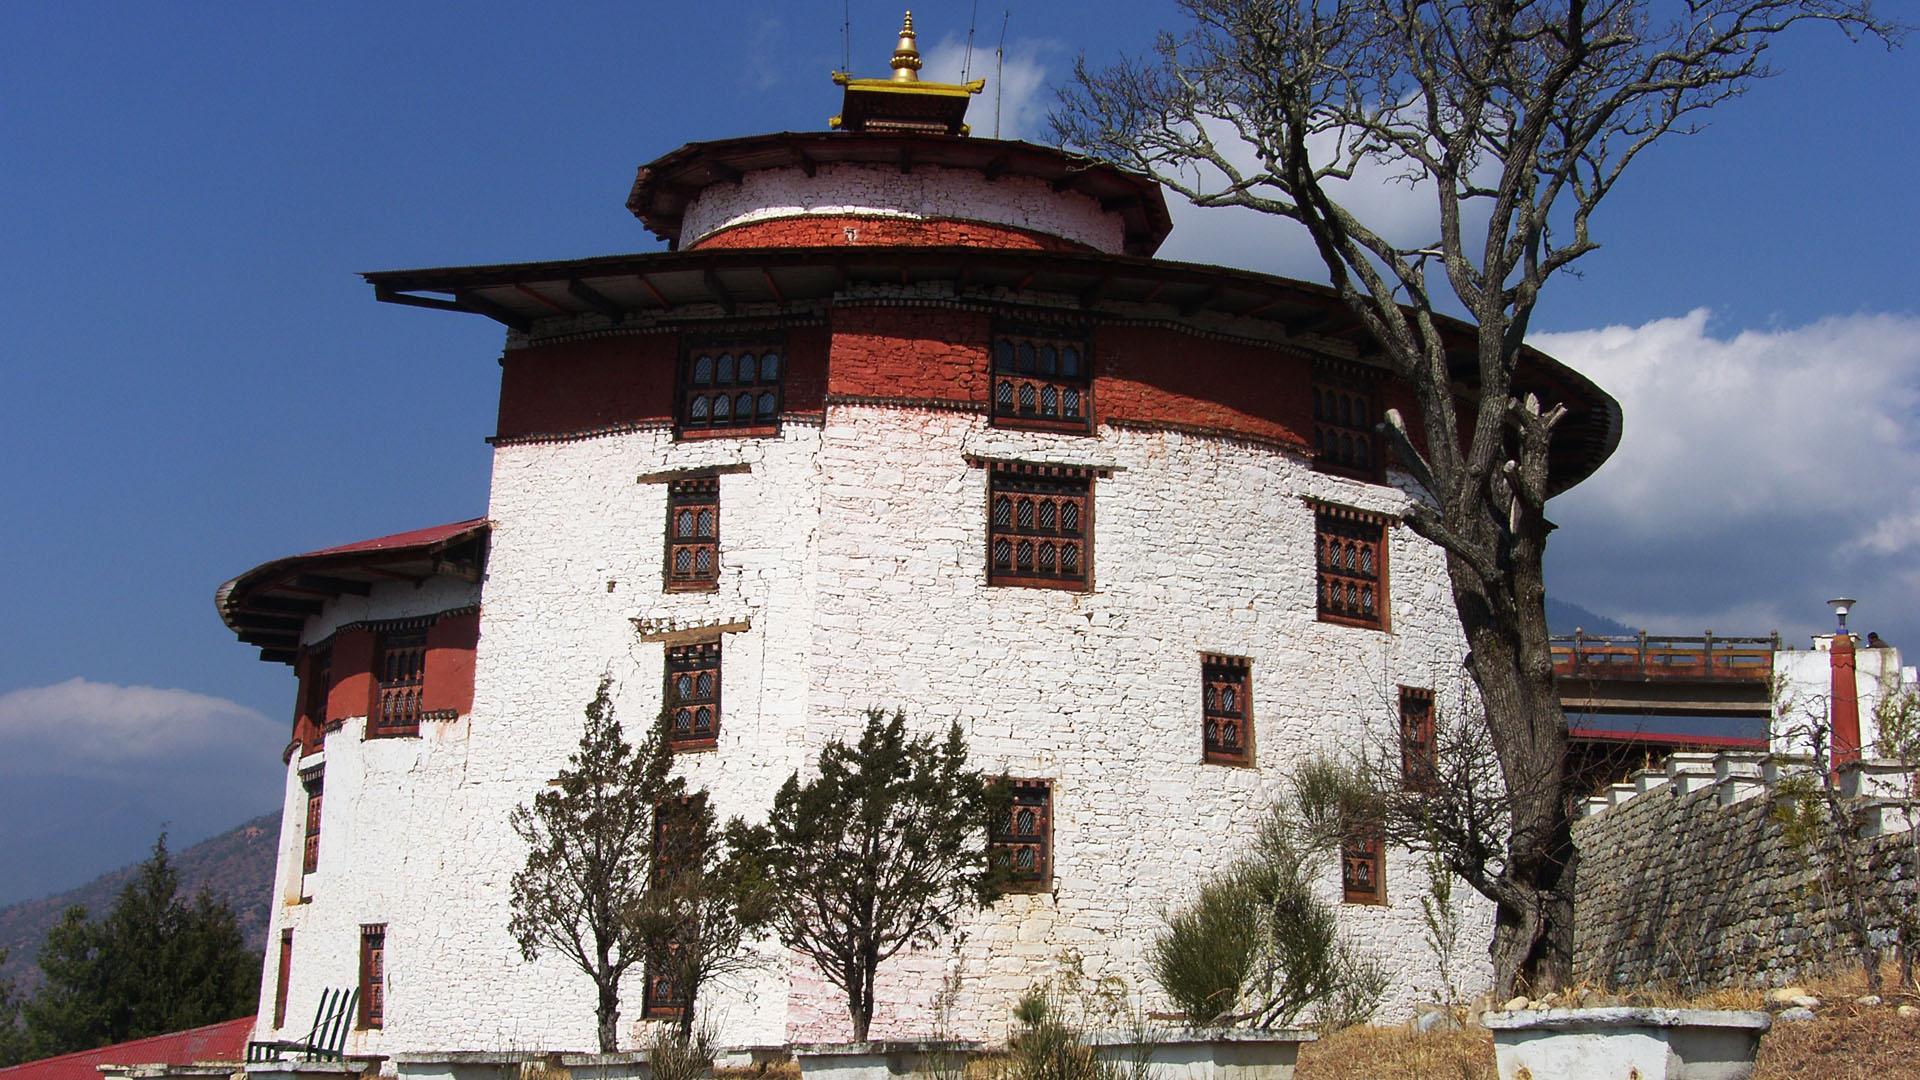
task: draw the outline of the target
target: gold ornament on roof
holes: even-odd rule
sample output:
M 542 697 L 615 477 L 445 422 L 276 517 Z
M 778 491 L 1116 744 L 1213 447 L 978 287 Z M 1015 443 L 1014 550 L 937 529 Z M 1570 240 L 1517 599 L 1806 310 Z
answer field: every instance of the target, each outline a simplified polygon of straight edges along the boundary
M 856 78 L 849 72 L 833 72 L 833 82 L 845 88 L 841 114 L 829 119 L 831 128 L 852 132 L 937 134 L 963 136 L 970 132 L 963 119 L 970 99 L 984 89 L 984 78 L 958 83 L 921 81 L 919 73 L 923 65 L 910 9 L 905 15 L 891 63 L 891 78 Z
M 919 80 L 918 72 L 923 64 L 917 45 L 917 36 L 914 30 L 911 10 L 906 10 L 899 40 L 891 59 L 892 79 L 897 82 L 915 82 Z

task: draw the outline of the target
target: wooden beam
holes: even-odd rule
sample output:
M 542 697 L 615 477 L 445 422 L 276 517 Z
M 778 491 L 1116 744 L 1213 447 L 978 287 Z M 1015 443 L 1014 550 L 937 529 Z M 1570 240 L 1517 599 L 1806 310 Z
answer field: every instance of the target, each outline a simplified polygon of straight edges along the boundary
M 636 275 L 639 282 L 661 307 L 666 308 L 672 306 L 653 284 L 646 273 Z
M 1009 156 L 1001 155 L 988 162 L 982 170 L 984 176 L 989 182 L 997 180 L 1000 176 L 1004 175 L 1010 166 Z
M 1079 302 L 1081 307 L 1090 309 L 1098 305 L 1105 296 L 1112 281 L 1112 274 L 1103 274 L 1087 289 L 1080 294 Z
M 525 333 L 530 327 L 530 320 L 507 308 L 483 297 L 469 290 L 455 290 L 454 297 L 465 310 L 484 315 L 511 328 Z
M 303 616 L 319 614 L 325 605 L 316 601 L 263 596 L 258 596 L 247 601 L 247 609 Z
M 347 594 L 362 596 L 369 595 L 372 587 L 370 583 L 359 582 L 323 575 L 301 574 L 291 582 L 281 587 L 303 592 L 332 596 Z
M 573 315 L 578 313 L 555 301 L 537 292 L 524 284 L 515 283 L 513 287 L 516 291 L 528 297 L 562 315 Z
M 475 313 L 455 300 L 428 296 L 419 296 L 401 292 L 390 286 L 378 285 L 374 287 L 376 301 L 437 310 L 454 311 L 464 313 Z
M 785 304 L 785 297 L 773 277 L 769 269 L 763 266 L 760 272 L 769 290 L 772 294 L 776 302 Z
M 744 174 L 738 169 L 718 161 L 708 161 L 708 167 L 719 179 L 729 182 L 737 186 L 741 183 Z
M 911 173 L 913 166 L 913 158 L 910 144 L 903 143 L 899 152 L 899 169 L 902 174 Z
M 250 631 L 262 631 L 298 634 L 304 627 L 306 619 L 298 617 L 262 614 L 255 611 L 250 604 L 235 615 L 237 620 Z
M 1218 285 L 1209 287 L 1196 298 L 1180 306 L 1179 311 L 1183 317 L 1190 317 L 1209 305 L 1218 298 L 1222 290 Z
M 811 178 L 815 177 L 817 169 L 817 162 L 803 150 L 795 149 L 794 153 L 797 165 L 807 177 Z
M 1137 195 L 1127 195 L 1118 197 L 1103 197 L 1100 201 L 1101 209 L 1106 212 L 1121 212 L 1139 205 L 1142 199 Z
M 714 295 L 725 313 L 731 315 L 735 313 L 736 303 L 734 298 L 721 281 L 715 271 L 710 267 L 703 271 L 703 281 L 707 287 Z
M 578 278 L 570 278 L 567 286 L 569 294 L 580 300 L 601 313 L 617 321 L 622 321 L 627 313 L 624 308 Z
M 1282 321 L 1282 325 L 1289 336 L 1298 336 L 1315 331 L 1333 322 L 1336 316 L 1333 311 L 1323 310 L 1306 316 Z

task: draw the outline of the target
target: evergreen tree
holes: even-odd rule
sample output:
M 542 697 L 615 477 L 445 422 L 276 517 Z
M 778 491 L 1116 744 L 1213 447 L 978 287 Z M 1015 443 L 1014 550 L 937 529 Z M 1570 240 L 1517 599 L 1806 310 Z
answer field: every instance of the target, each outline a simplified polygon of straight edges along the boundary
M 653 874 L 655 817 L 659 806 L 685 798 L 685 782 L 669 776 L 672 762 L 660 725 L 651 726 L 638 749 L 626 741 L 611 700 L 611 680 L 604 677 L 587 708 L 583 735 L 566 768 L 535 796 L 532 806 L 515 807 L 509 824 L 529 848 L 525 865 L 512 877 L 510 933 L 529 962 L 546 950 L 560 954 L 595 982 L 598 1041 L 603 1053 L 617 1050 L 621 982 L 629 968 L 645 959 L 652 947 L 646 938 L 650 922 L 641 917 Z
M 27 1058 L 25 1034 L 19 1025 L 20 1006 L 14 983 L 9 979 L 0 979 L 0 1069 L 18 1063 Z M 0 948 L 0 965 L 4 965 L 9 955 L 7 950 Z
M 967 748 L 957 723 L 943 740 L 905 733 L 905 714 L 869 710 L 864 731 L 853 747 L 834 739 L 822 749 L 817 777 L 803 785 L 795 772 L 776 794 L 768 825 L 754 828 L 735 818 L 727 829 L 731 849 L 754 854 L 773 889 L 774 925 L 782 943 L 812 958 L 827 980 L 846 994 L 854 1041 L 865 1041 L 874 1010 L 874 979 L 879 964 L 906 948 L 931 944 L 964 910 L 992 901 L 1005 879 L 987 858 L 987 826 L 997 807 L 1004 809 L 1005 793 L 978 770 L 967 769 Z
M 48 936 L 38 959 L 47 980 L 40 992 L 23 1006 L 28 1044 L 36 1056 L 64 1053 L 224 1021 L 248 1014 L 256 1006 L 261 956 L 247 950 L 232 910 L 203 890 L 190 901 L 182 898 L 162 833 L 151 854 L 102 920 L 90 922 L 83 907 L 71 907 Z

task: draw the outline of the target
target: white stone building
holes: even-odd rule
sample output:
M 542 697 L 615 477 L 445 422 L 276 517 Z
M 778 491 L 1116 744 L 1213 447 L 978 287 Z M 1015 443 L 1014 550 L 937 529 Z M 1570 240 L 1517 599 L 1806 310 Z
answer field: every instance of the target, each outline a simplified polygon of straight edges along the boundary
M 563 766 L 598 678 L 610 673 L 628 726 L 672 710 L 684 776 L 726 817 L 763 818 L 777 786 L 876 706 L 901 709 L 924 731 L 959 722 L 979 763 L 1025 781 L 1044 810 L 1032 886 L 976 913 L 950 941 L 882 966 L 874 1037 L 931 1034 L 936 992 L 958 977 L 946 1031 L 992 1039 L 1005 1031 L 1010 1003 L 1071 950 L 1160 1003 L 1143 958 L 1162 915 L 1245 845 L 1291 763 L 1315 752 L 1394 743 L 1456 688 L 1464 650 L 1439 553 L 1396 522 L 1415 495 L 1371 429 L 1376 415 L 1411 398 L 1362 356 L 1362 334 L 1325 288 L 1241 271 L 1152 260 L 1171 224 L 1157 184 L 1041 146 L 962 137 L 967 86 L 886 94 L 853 80 L 840 130 L 691 144 L 641 169 L 629 206 L 671 250 L 566 262 L 370 273 L 378 299 L 485 315 L 507 324 L 500 417 L 485 518 L 265 564 L 221 588 L 222 618 L 302 678 L 258 1038 L 303 1032 L 324 988 L 367 989 L 349 1051 L 375 1055 L 592 1047 L 592 984 L 558 958 L 525 963 L 508 935 L 508 879 L 525 857 L 507 818 Z M 1395 971 L 1389 1013 L 1441 992 L 1421 931 L 1422 868 L 1406 853 L 1357 850 L 1325 871 L 1346 934 Z M 769 942 L 760 974 L 703 992 L 702 1011 L 729 1045 L 846 1037 L 845 1006 L 819 975 Z M 1618 406 L 1579 374 L 1536 354 L 1529 388 L 1572 409 L 1554 456 L 1559 488 L 1588 476 L 1618 440 Z M 638 1042 L 646 1005 L 639 977 L 627 983 L 624 1043 Z M 672 699 L 667 670 L 713 675 L 715 692 Z M 1485 938 L 1490 914 L 1465 887 L 1469 941 Z M 1463 990 L 1489 980 L 1479 956 Z

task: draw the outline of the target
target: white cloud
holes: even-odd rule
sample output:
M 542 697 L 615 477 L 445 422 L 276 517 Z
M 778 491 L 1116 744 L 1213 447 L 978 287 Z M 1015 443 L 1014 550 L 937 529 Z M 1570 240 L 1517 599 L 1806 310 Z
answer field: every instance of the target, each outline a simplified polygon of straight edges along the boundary
M 1624 424 L 1620 448 L 1595 476 L 1556 501 L 1551 512 L 1562 528 L 1549 552 L 1555 592 L 1629 622 L 1666 632 L 1755 633 L 1778 627 L 1796 634 L 1825 626 L 1824 598 L 1845 593 L 1861 598 L 1864 618 L 1910 638 L 1920 633 L 1911 605 L 1920 537 L 1920 317 L 1867 314 L 1829 317 L 1807 325 L 1715 333 L 1708 310 L 1641 324 L 1536 336 L 1531 341 L 1594 379 L 1621 402 Z
M 1626 424 L 1619 450 L 1599 474 L 1568 500 L 1601 509 L 1623 530 L 1714 531 L 1730 519 L 1812 518 L 1830 524 L 1833 541 L 1891 554 L 1913 544 L 1920 531 L 1920 506 L 1914 484 L 1920 477 L 1920 433 L 1913 421 L 1920 404 L 1920 319 L 1885 315 L 1831 317 L 1804 327 L 1743 331 L 1727 339 L 1710 333 L 1708 310 L 1697 309 L 1683 316 L 1582 332 L 1536 335 L 1532 342 L 1593 378 L 1621 402 Z
M 995 110 L 998 103 L 1000 139 L 1047 140 L 1046 115 L 1053 101 L 1047 82 L 1048 68 L 1043 57 L 1065 53 L 1058 43 L 1043 39 L 1018 39 L 1007 46 L 1002 67 L 997 73 L 994 46 L 976 35 L 968 79 L 986 78 L 986 90 L 975 98 L 967 114 L 974 136 L 994 137 Z M 960 82 L 968 60 L 965 38 L 950 34 L 923 52 L 922 77 L 930 81 Z
M 271 730 L 271 722 L 258 711 L 223 698 L 182 690 L 95 682 L 78 677 L 48 686 L 19 689 L 0 695 L 0 767 L 42 772 L 48 768 L 109 768 L 160 758 L 169 759 L 256 750 Z

